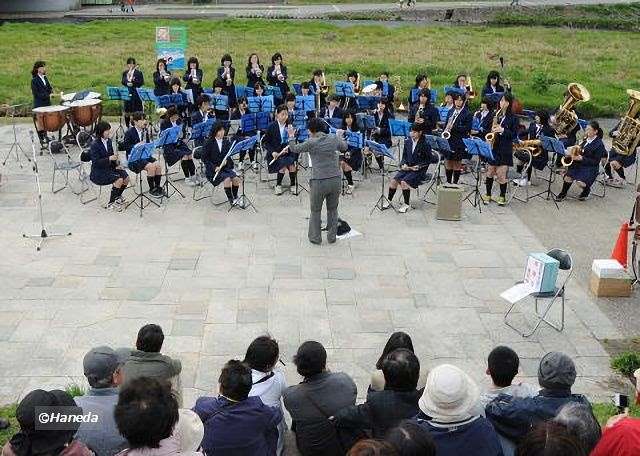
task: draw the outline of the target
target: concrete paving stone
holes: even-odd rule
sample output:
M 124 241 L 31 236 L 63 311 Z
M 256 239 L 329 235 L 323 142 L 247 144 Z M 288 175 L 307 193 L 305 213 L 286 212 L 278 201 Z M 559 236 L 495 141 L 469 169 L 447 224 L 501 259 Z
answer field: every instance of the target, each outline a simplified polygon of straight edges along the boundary
M 325 282 L 325 289 L 326 301 L 328 305 L 351 305 L 355 304 L 355 294 L 351 283 L 347 283 L 339 280 L 330 280 Z
M 363 298 L 357 297 L 357 303 L 358 307 L 373 310 L 399 310 L 416 308 L 413 298 Z
M 149 307 L 144 302 L 136 301 L 125 301 L 120 304 L 115 315 L 119 318 L 146 318 L 149 314 Z M 173 319 L 175 314 L 176 306 L 174 305 L 155 305 L 153 308 L 153 312 L 154 318 L 165 319 Z
M 103 266 L 108 266 L 115 267 L 119 266 L 122 260 L 122 257 L 117 255 L 98 255 L 93 262 L 94 265 Z
M 18 323 L 10 339 L 13 342 L 37 342 L 47 331 L 52 321 L 46 320 L 36 320 L 24 319 Z
M 358 311 L 359 324 L 361 332 L 381 332 L 387 334 L 391 333 L 393 330 L 393 326 L 391 318 L 390 311 L 384 310 L 370 310 L 359 306 Z
M 247 323 L 256 323 L 267 322 L 268 316 L 268 311 L 266 307 L 261 307 L 257 308 L 244 308 L 238 310 L 237 318 L 237 322 L 242 324 Z
M 172 328 L 172 336 L 190 336 L 199 337 L 203 335 L 204 325 L 202 320 L 188 320 L 181 319 L 177 320 L 174 320 Z
M 428 309 L 422 308 L 418 310 L 419 316 L 423 324 L 426 331 L 431 331 L 442 334 L 485 334 L 486 330 L 478 313 L 477 310 L 470 308 L 464 309 L 448 309 L 436 308 Z
M 206 319 L 208 308 L 208 304 L 207 306 L 208 299 L 201 302 L 196 302 L 188 301 L 180 303 L 175 308 L 174 318 L 177 320 L 199 320 L 203 321 Z
M 578 356 L 573 359 L 576 365 L 576 369 L 579 375 L 589 377 L 602 377 L 611 375 L 613 372 L 610 366 L 610 361 L 608 356 Z
M 485 268 L 497 268 L 505 266 L 503 259 L 499 256 L 497 256 L 495 252 L 490 250 L 471 250 L 469 251 L 463 251 L 455 252 L 452 254 L 455 264 L 459 267 L 469 267 L 476 268 L 480 267 Z
M 234 356 L 239 353 L 244 354 L 249 343 L 256 337 L 268 333 L 268 328 L 266 323 L 234 324 L 205 324 L 202 347 L 202 353 L 213 355 L 225 355 Z
M 30 279 L 27 282 L 26 286 L 29 287 L 51 287 L 55 280 L 55 277 L 34 277 Z
M 355 279 L 356 275 L 354 269 L 350 268 L 331 268 L 328 272 L 328 279 L 337 280 L 351 280 Z

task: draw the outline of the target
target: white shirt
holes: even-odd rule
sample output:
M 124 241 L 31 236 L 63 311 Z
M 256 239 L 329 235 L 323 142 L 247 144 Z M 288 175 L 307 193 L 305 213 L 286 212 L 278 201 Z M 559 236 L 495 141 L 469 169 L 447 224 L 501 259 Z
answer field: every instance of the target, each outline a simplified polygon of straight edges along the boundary
M 106 151 L 108 151 L 108 139 L 102 138 L 102 142 Z
M 412 152 L 414 152 L 417 145 L 417 142 L 412 140 Z
M 248 396 L 259 396 L 265 405 L 272 407 L 282 407 L 281 402 L 282 395 L 287 386 L 284 374 L 278 369 L 274 370 L 274 375 L 270 378 L 260 383 L 255 383 L 269 374 L 252 369 L 252 382 L 254 383 Z
M 216 138 L 216 140 L 218 147 L 219 151 L 222 152 L 223 148 L 223 140 L 219 139 Z
M 206 122 L 208 119 L 208 111 L 200 111 L 201 114 L 203 118 L 203 122 Z
M 285 135 L 286 135 L 286 123 L 281 125 L 279 121 L 278 123 L 281 139 L 283 141 L 285 141 L 287 139 Z
M 597 137 L 598 136 L 590 138 L 587 137 L 586 139 L 585 146 L 591 144 L 589 143 L 593 142 Z
M 136 127 L 136 131 L 138 135 L 138 137 L 140 142 L 144 141 L 144 132 L 141 130 L 137 128 Z
M 38 74 L 38 75 L 42 81 L 43 85 L 47 86 L 45 85 L 47 85 L 46 79 L 46 76 L 42 74 Z

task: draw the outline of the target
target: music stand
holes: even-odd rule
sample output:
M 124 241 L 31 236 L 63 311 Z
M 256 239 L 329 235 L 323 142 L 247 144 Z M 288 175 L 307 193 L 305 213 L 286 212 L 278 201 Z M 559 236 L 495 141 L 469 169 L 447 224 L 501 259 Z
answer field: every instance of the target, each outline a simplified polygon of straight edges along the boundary
M 209 135 L 214 124 L 214 119 L 209 118 L 207 121 L 198 123 L 193 125 L 190 138 L 192 140 L 202 140 L 206 139 Z
M 451 86 L 446 86 L 445 85 L 444 90 L 445 95 L 451 92 L 456 93 L 460 95 L 465 95 L 466 97 L 466 90 L 457 87 Z
M 387 174 L 386 168 L 381 169 L 381 192 L 379 197 L 372 209 L 369 215 L 373 214 L 374 210 L 377 209 L 381 211 L 385 209 L 382 204 L 386 201 L 392 209 L 396 212 L 398 211 L 390 200 L 389 200 L 385 194 L 385 178 Z M 383 144 L 378 143 L 370 140 L 366 140 L 365 143 L 369 148 L 375 156 L 389 157 L 391 159 L 396 159 L 389 151 L 387 147 Z
M 163 149 L 165 145 L 177 144 L 182 128 L 179 124 L 174 127 L 168 128 L 161 132 L 160 133 L 158 138 L 155 142 L 155 147 Z M 164 198 L 169 198 L 177 192 L 183 199 L 185 197 L 169 178 L 170 173 L 169 172 L 167 160 L 164 160 L 165 168 Z M 169 192 L 169 186 L 173 187 L 173 192 Z
M 131 97 L 128 87 L 121 87 L 107 86 L 107 96 L 109 100 L 116 101 L 122 101 L 121 108 L 121 115 L 119 119 L 119 126 L 118 130 L 120 130 L 122 135 L 124 132 L 123 122 L 124 118 L 124 102 L 129 101 Z
M 481 157 L 491 161 L 494 160 L 493 154 L 490 145 L 485 140 L 478 138 L 462 138 L 468 154 L 477 156 L 476 166 L 474 171 L 475 183 L 474 189 L 464 197 L 463 201 L 469 201 L 473 206 L 478 208 L 480 213 L 482 213 L 482 209 L 480 187 L 480 167 Z M 473 195 L 473 201 L 471 198 Z
M 137 175 L 139 189 L 134 199 L 133 199 L 127 203 L 125 209 L 126 209 L 131 205 L 135 203 L 140 209 L 140 216 L 141 218 L 145 207 L 145 199 L 147 202 L 146 207 L 153 203 L 157 207 L 161 207 L 158 203 L 147 196 L 146 192 L 143 191 L 142 170 Z M 137 145 L 133 147 L 129 155 L 128 164 L 132 163 L 152 157 L 155 150 L 155 143 L 145 143 L 147 144 Z
M 302 84 L 300 83 L 293 83 L 294 93 L 297 96 L 302 96 Z
M 359 110 L 368 111 L 375 110 L 379 101 L 380 101 L 381 97 L 373 96 L 361 96 L 356 97 L 356 103 Z
M 438 109 L 440 122 L 446 123 L 444 122 L 446 122 L 449 111 L 454 108 L 449 108 L 445 106 L 443 106 L 436 108 Z
M 264 112 L 260 112 L 256 113 L 256 128 L 260 131 L 264 131 L 267 129 L 270 122 L 270 114 L 269 110 Z
M 312 95 L 302 96 L 300 95 L 295 97 L 295 110 L 299 110 L 304 112 L 306 117 L 306 112 L 315 111 L 315 97 Z
M 504 96 L 504 92 L 496 92 L 494 93 L 488 94 L 487 93 L 486 98 L 495 105 L 497 105 L 502 97 Z
M 266 88 L 265 93 L 269 96 L 273 97 L 273 99 L 281 100 L 283 99 L 283 95 L 281 90 L 279 86 L 269 86 L 269 84 Z
M 407 121 L 403 120 L 389 119 L 389 124 L 391 136 L 402 137 L 407 138 L 409 137 L 409 133 L 411 129 L 411 124 Z
M 432 150 L 437 152 L 442 157 L 445 156 L 451 152 L 448 141 L 439 136 L 431 135 L 425 135 L 425 140 L 430 146 Z M 434 179 L 426 190 L 423 201 L 433 205 L 437 204 L 427 199 L 429 191 L 431 192 L 437 197 L 434 185 L 437 187 L 442 183 L 441 172 L 441 167 L 439 163 L 436 171 L 436 179 Z M 440 163 L 444 162 L 441 158 Z
M 356 96 L 352 82 L 346 81 L 335 81 L 335 93 L 336 95 L 345 99 L 345 103 L 344 108 L 348 110 L 350 103 Z
M 228 96 L 219 94 L 213 94 L 211 98 L 212 99 L 213 109 L 215 110 L 224 111 L 228 111 L 229 109 Z
M 154 89 L 148 88 L 136 88 L 136 91 L 143 104 L 147 109 L 142 110 L 148 113 L 147 117 L 151 126 L 153 131 L 153 107 L 157 105 L 157 97 L 155 96 Z
M 253 203 L 245 193 L 245 169 L 243 165 L 240 167 L 241 193 L 235 202 L 230 207 L 228 211 L 229 212 L 235 207 L 242 209 L 246 209 L 250 206 L 257 213 L 258 211 Z M 228 154 L 229 158 L 239 154 L 244 151 L 248 151 L 255 147 L 258 140 L 258 135 L 256 135 L 235 143 L 231 148 Z
M 247 97 L 249 111 L 255 113 L 260 112 L 264 112 L 271 113 L 274 109 L 274 101 L 273 96 L 260 96 L 256 97 Z
M 13 141 L 10 148 L 6 154 L 3 161 L 3 166 L 5 166 L 8 159 L 12 154 L 15 149 L 15 156 L 16 160 L 22 169 L 23 165 L 21 161 L 19 151 L 31 163 L 31 158 L 27 154 L 21 146 L 17 138 L 16 122 L 15 122 L 17 110 L 18 107 L 24 106 L 24 104 L 16 104 L 8 107 L 7 112 L 7 117 L 11 117 L 11 123 L 13 134 Z
M 541 135 L 539 139 L 541 140 L 541 146 L 546 153 L 552 152 L 553 154 L 552 163 L 555 163 L 556 155 L 563 156 L 567 153 L 562 142 L 555 138 Z M 551 186 L 555 179 L 554 169 L 550 167 L 550 175 L 547 181 L 547 189 L 530 196 L 529 198 L 540 197 L 553 202 L 558 210 L 561 210 L 556 200 L 557 194 L 552 191 Z

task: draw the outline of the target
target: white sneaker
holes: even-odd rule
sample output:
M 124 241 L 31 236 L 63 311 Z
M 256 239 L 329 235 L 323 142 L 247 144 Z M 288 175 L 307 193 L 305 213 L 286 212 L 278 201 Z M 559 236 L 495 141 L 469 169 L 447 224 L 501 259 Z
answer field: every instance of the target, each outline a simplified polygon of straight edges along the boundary
M 611 186 L 617 188 L 623 188 L 625 184 L 625 181 L 618 177 L 614 177 L 609 184 Z
M 185 180 L 185 184 L 188 186 L 192 186 L 192 187 L 197 185 L 197 183 L 194 177 L 186 177 Z
M 293 186 L 290 186 L 290 193 L 293 195 L 298 195 L 298 193 L 297 189 L 295 185 L 291 185 Z
M 354 189 L 354 185 L 348 185 L 346 190 L 346 194 L 347 194 L 351 195 L 352 194 Z
M 381 208 L 384 210 L 389 208 L 390 206 L 391 208 L 391 203 L 387 200 L 386 199 L 382 201 Z
M 127 203 L 127 199 L 123 196 L 121 195 L 116 199 L 115 203 L 121 205 L 125 205 Z
M 118 202 L 114 202 L 112 203 L 108 203 L 105 209 L 108 211 L 113 212 L 122 212 L 123 208 L 123 206 L 122 205 L 117 203 Z
M 516 178 L 518 179 L 513 179 L 513 183 L 518 186 L 521 187 L 525 187 L 529 185 L 529 182 L 527 178 Z
M 404 213 L 408 212 L 411 208 L 411 206 L 406 204 L 407 203 L 403 203 L 398 210 L 400 213 Z
M 283 190 L 281 186 L 277 185 L 276 184 L 275 190 L 275 194 L 277 195 L 281 195 L 283 194 Z
M 255 171 L 259 170 L 258 169 L 258 163 L 254 161 L 253 163 L 252 161 L 252 169 Z

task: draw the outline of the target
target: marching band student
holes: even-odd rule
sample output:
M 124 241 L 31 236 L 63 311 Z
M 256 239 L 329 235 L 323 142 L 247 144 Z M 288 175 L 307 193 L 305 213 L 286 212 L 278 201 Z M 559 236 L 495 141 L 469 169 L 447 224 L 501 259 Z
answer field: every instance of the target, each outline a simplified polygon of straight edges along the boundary
M 430 163 L 434 161 L 431 148 L 424 138 L 422 127 L 416 124 L 412 124 L 410 132 L 410 140 L 404 141 L 404 146 L 402 159 L 400 163 L 400 169 L 390 181 L 388 193 L 388 200 L 391 201 L 395 194 L 399 184 L 403 194 L 403 203 L 398 209 L 400 213 L 405 213 L 411 208 L 410 204 L 410 194 L 411 188 L 416 189 L 426 178 L 427 169 Z M 388 201 L 384 201 L 382 208 L 385 209 L 391 205 Z
M 490 132 L 493 120 L 494 113 L 491 109 L 492 103 L 488 98 L 484 97 L 482 98 L 480 109 L 474 113 L 474 121 L 477 121 L 478 127 L 477 129 L 471 129 L 471 136 L 477 136 L 481 138 L 484 138 L 486 134 Z
M 224 95 L 224 91 L 226 87 L 226 83 L 222 78 L 218 77 L 214 81 L 213 85 L 214 95 Z M 215 115 L 217 119 L 222 120 L 229 120 L 229 104 L 227 110 L 219 109 L 214 109 Z
M 170 82 L 172 77 L 171 72 L 167 70 L 167 66 L 166 61 L 162 58 L 157 60 L 156 66 L 156 70 L 153 74 L 154 86 L 154 96 L 160 96 L 169 94 L 170 90 Z
M 190 57 L 187 63 L 187 67 L 182 79 L 186 82 L 185 90 L 192 90 L 193 100 L 196 100 L 202 93 L 203 71 L 199 67 L 199 60 L 195 57 Z
M 409 109 L 408 121 L 422 127 L 423 133 L 426 134 L 431 135 L 436 128 L 439 121 L 439 111 L 430 103 L 431 93 L 429 89 L 421 89 L 418 99 L 418 103 L 414 104 L 415 105 Z
M 163 146 L 163 155 L 166 163 L 169 167 L 180 161 L 185 178 L 185 183 L 190 186 L 197 185 L 195 173 L 196 169 L 193 160 L 192 152 L 189 148 L 180 138 L 176 144 L 167 144 Z M 177 126 L 182 124 L 178 111 L 175 106 L 170 106 L 165 115 L 165 119 L 161 122 L 160 127 L 161 132 L 169 128 Z
M 467 75 L 463 74 L 458 74 L 452 86 L 459 89 L 464 90 L 467 94 L 468 96 L 468 90 Z
M 357 96 L 360 91 L 360 82 L 358 79 L 358 73 L 354 70 L 352 70 L 347 73 L 346 82 L 350 82 L 352 84 L 354 93 Z M 355 100 L 347 97 L 341 96 L 339 98 L 340 103 L 339 104 L 340 108 L 344 110 L 351 109 L 355 109 Z
M 340 164 L 347 183 L 346 194 L 352 194 L 354 187 L 354 183 L 352 174 L 353 170 L 361 170 L 363 156 L 361 149 L 350 146 L 344 155 L 340 154 Z M 359 130 L 354 112 L 347 111 L 343 117 L 342 129 L 347 132 L 359 132 Z
M 144 77 L 142 72 L 138 68 L 136 61 L 132 56 L 127 59 L 127 69 L 122 74 L 122 85 L 128 88 L 130 99 L 124 102 L 125 120 L 125 124 L 127 128 L 129 127 L 131 114 L 135 112 L 143 112 L 143 104 L 136 90 L 136 88 L 142 87 L 144 83 Z
M 447 183 L 452 183 L 457 184 L 461 173 L 462 161 L 466 153 L 466 148 L 462 139 L 468 137 L 470 133 L 472 124 L 472 115 L 468 110 L 465 102 L 467 97 L 458 93 L 450 93 L 454 103 L 454 107 L 448 112 L 445 124 L 445 130 L 451 134 L 448 140 L 451 151 L 445 162 L 445 171 Z
M 295 95 L 291 93 L 288 93 L 285 98 L 285 104 L 287 108 L 288 117 L 287 118 L 287 125 L 292 125 L 294 120 L 295 112 Z
M 445 107 L 449 109 L 453 109 L 454 107 L 454 103 L 453 94 L 456 92 L 448 91 L 445 94 L 443 101 L 440 106 Z
M 378 102 L 377 108 L 374 114 L 375 128 L 372 135 L 373 140 L 378 143 L 383 144 L 388 148 L 392 147 L 391 132 L 389 124 L 389 119 L 395 118 L 388 108 L 388 100 L 383 97 Z M 382 156 L 375 155 L 375 159 L 381 171 L 384 169 L 384 157 Z
M 229 157 L 223 164 L 223 161 L 231 147 L 231 143 L 225 137 L 225 130 L 224 126 L 221 122 L 217 122 L 212 129 L 211 133 L 204 146 L 203 159 L 205 166 L 205 173 L 207 178 L 215 187 L 223 183 L 225 193 L 231 205 L 235 204 L 238 194 L 239 185 L 240 181 L 235 172 L 233 160 Z
M 107 210 L 122 211 L 125 200 L 121 197 L 129 182 L 129 178 L 127 172 L 120 166 L 118 156 L 114 151 L 110 137 L 111 133 L 111 125 L 105 121 L 99 121 L 95 128 L 95 139 L 90 147 L 91 166 L 90 179 L 95 185 L 107 185 L 112 184 L 111 192 L 109 201 L 106 207 Z
M 265 86 L 264 84 L 260 82 L 255 82 L 257 83 L 253 86 L 254 90 L 254 96 L 259 97 L 265 96 Z
M 340 99 L 337 95 L 333 94 L 327 98 L 329 104 L 325 108 L 323 115 L 324 118 L 327 119 L 335 118 L 342 119 L 344 114 L 341 108 L 339 107 Z
M 169 95 L 175 95 L 180 94 L 183 101 L 182 105 L 175 106 L 181 118 L 186 115 L 187 105 L 187 94 L 182 90 L 181 85 L 181 80 L 177 77 L 173 77 L 170 82 L 170 90 Z
M 513 166 L 513 140 L 517 138 L 518 124 L 517 118 L 513 115 L 512 110 L 513 96 L 509 93 L 505 93 L 499 102 L 499 110 L 496 114 L 496 119 L 497 125 L 490 130 L 495 136 L 492 149 L 494 160 L 489 160 L 487 170 L 485 182 L 486 188 L 486 194 L 482 196 L 483 204 L 488 204 L 492 199 L 491 195 L 492 191 L 493 182 L 496 177 L 500 186 L 500 196 L 495 200 L 499 206 L 504 206 L 506 203 L 506 194 L 508 183 L 507 171 L 510 166 Z
M 609 160 L 605 166 L 605 170 L 607 177 L 606 184 L 615 187 L 620 188 L 624 186 L 626 179 L 624 169 L 633 165 L 636 161 L 636 157 L 638 150 L 636 147 L 636 151 L 628 155 L 622 155 L 611 149 Z M 619 136 L 620 121 L 609 133 L 609 136 L 614 139 Z M 615 178 L 612 170 L 616 172 Z
M 200 123 L 205 122 L 210 118 L 209 111 L 210 109 L 209 104 L 210 100 L 208 95 L 202 94 L 197 98 L 196 103 L 197 108 L 191 115 L 191 125 L 192 127 Z M 204 145 L 204 138 L 194 140 L 194 147 L 200 147 Z M 196 158 L 200 158 L 197 155 Z
M 386 96 L 384 92 L 384 88 L 382 95 L 387 97 L 388 102 L 392 107 L 395 100 L 395 88 L 389 81 L 389 71 L 383 71 L 380 75 L 378 79 L 379 82 L 383 83 L 383 88 L 386 82 L 387 90 Z
M 44 61 L 36 61 L 31 72 L 32 76 L 31 87 L 33 98 L 33 108 L 43 107 L 52 105 L 50 98 L 53 91 L 53 89 L 46 75 L 46 65 Z M 34 118 L 36 122 L 36 129 L 42 147 L 46 142 L 47 134 L 41 121 L 40 122 L 34 114 Z
M 128 161 L 128 167 L 134 174 L 139 174 L 144 170 L 147 174 L 147 180 L 149 187 L 149 194 L 155 197 L 161 197 L 165 195 L 161 185 L 161 180 L 162 170 L 159 162 L 153 157 L 133 161 Z M 147 130 L 147 120 L 144 113 L 138 112 L 132 114 L 132 127 L 125 132 L 124 139 L 124 146 L 127 160 L 128 160 L 132 149 L 137 145 L 149 142 L 149 134 Z
M 545 111 L 540 111 L 536 112 L 534 122 L 529 123 L 526 139 L 531 140 L 539 139 L 541 136 L 554 137 L 555 133 L 549 124 L 549 114 Z M 519 186 L 526 186 L 530 184 L 533 168 L 543 170 L 548 162 L 548 152 L 540 148 L 542 151 L 538 156 L 532 157 L 531 165 L 527 171 L 527 176 L 518 179 L 514 179 L 514 183 Z M 517 172 L 521 174 L 524 168 L 524 164 L 528 159 L 528 154 L 517 151 L 513 154 L 520 162 L 516 168 Z
M 287 67 L 284 65 L 282 56 L 278 51 L 271 57 L 272 65 L 268 68 L 267 77 L 267 81 L 270 86 L 277 86 L 280 90 L 283 98 L 277 98 L 273 101 L 279 105 L 290 91 L 287 81 Z
M 269 124 L 264 137 L 263 145 L 266 151 L 265 158 L 267 162 L 269 173 L 277 173 L 277 180 L 275 190 L 275 195 L 280 195 L 283 193 L 282 184 L 285 172 L 288 171 L 290 182 L 290 190 L 293 195 L 297 194 L 296 189 L 296 158 L 294 154 L 288 152 L 276 158 L 281 151 L 287 146 L 289 141 L 287 129 L 287 107 L 284 105 L 279 105 L 276 110 L 275 120 Z
M 309 82 L 306 82 L 306 81 L 301 83 L 301 92 L 302 96 L 306 96 L 313 95 L 311 92 Z M 315 118 L 316 114 L 314 110 L 311 110 L 306 112 L 307 119 Z
M 415 79 L 415 84 L 413 88 L 409 91 L 408 100 L 408 107 L 410 108 L 417 104 L 420 101 L 417 99 L 413 99 L 412 95 L 413 89 L 420 89 L 418 90 L 428 89 L 429 82 L 428 77 L 424 74 L 418 74 Z
M 319 106 L 316 106 L 316 109 L 320 111 L 325 108 L 326 104 L 327 91 L 323 89 L 323 70 L 319 69 L 314 70 L 312 78 L 309 82 L 309 87 L 313 95 L 319 94 Z M 317 98 L 316 96 L 316 104 L 317 102 Z
M 238 99 L 237 107 L 230 111 L 230 120 L 241 120 L 243 115 L 249 114 L 247 100 L 244 96 Z M 239 163 L 243 163 L 247 152 L 253 169 L 258 170 L 258 164 L 255 159 L 255 147 L 249 151 L 241 151 L 239 155 Z M 236 134 L 236 141 L 238 141 L 247 138 L 256 134 L 256 130 L 250 131 L 246 131 L 242 130 L 242 123 Z
M 246 68 L 247 84 L 248 87 L 254 87 L 258 83 L 264 86 L 265 85 L 263 77 L 264 71 L 264 66 L 260 63 L 258 55 L 255 53 L 253 53 L 249 56 Z
M 602 139 L 603 133 L 597 121 L 590 121 L 585 130 L 585 139 L 581 142 L 582 154 L 575 157 L 573 163 L 569 166 L 565 175 L 562 189 L 556 198 L 557 202 L 565 199 L 568 191 L 574 181 L 577 181 L 579 186 L 583 188 L 578 199 L 581 201 L 588 199 L 591 188 L 598 175 L 600 162 L 602 158 L 606 157 L 607 152 Z
M 236 106 L 237 100 L 236 100 L 234 80 L 235 80 L 235 68 L 232 66 L 233 62 L 231 56 L 228 54 L 224 54 L 221 59 L 221 66 L 217 70 L 217 78 L 224 80 L 224 86 L 222 92 L 229 98 L 229 108 Z M 215 81 L 214 86 L 215 88 Z
M 490 71 L 487 77 L 486 82 L 482 90 L 482 97 L 484 101 L 486 95 L 490 95 L 496 93 L 501 93 L 505 92 L 505 88 L 500 84 L 500 75 L 496 70 Z

